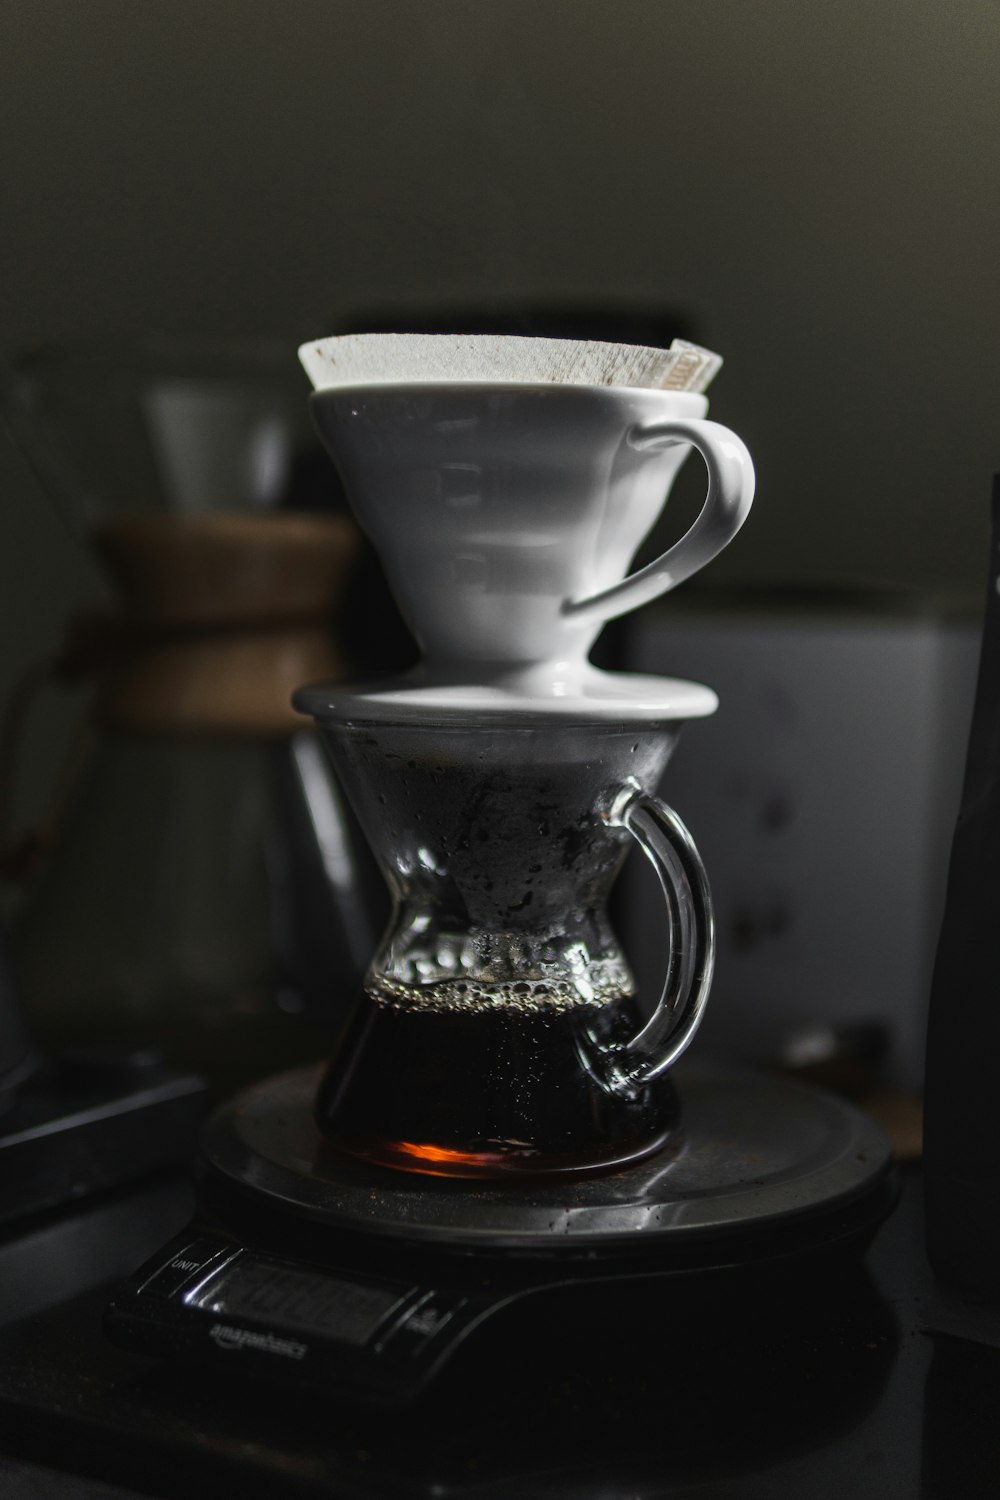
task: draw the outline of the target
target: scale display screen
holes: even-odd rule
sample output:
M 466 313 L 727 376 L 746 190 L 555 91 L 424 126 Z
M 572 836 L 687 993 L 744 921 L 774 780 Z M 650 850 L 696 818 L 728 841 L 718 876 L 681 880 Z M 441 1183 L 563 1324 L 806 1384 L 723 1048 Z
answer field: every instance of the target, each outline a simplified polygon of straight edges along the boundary
M 243 1255 L 221 1269 L 218 1274 L 184 1299 L 187 1305 L 220 1315 L 252 1320 L 291 1331 L 310 1334 L 323 1333 L 343 1343 L 362 1347 L 386 1317 L 404 1302 L 411 1288 L 392 1288 L 315 1273 L 255 1255 Z

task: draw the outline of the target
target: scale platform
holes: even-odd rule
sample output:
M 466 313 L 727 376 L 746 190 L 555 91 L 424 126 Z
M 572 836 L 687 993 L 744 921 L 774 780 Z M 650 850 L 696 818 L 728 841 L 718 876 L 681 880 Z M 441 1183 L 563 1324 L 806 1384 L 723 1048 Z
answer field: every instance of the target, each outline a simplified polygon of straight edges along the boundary
M 206 1130 L 202 1152 L 212 1177 L 280 1212 L 347 1236 L 422 1251 L 545 1259 L 625 1255 L 651 1259 L 662 1265 L 711 1266 L 826 1248 L 841 1237 L 838 1225 L 858 1219 L 851 1210 L 883 1200 L 891 1176 L 889 1146 L 880 1127 L 864 1113 L 834 1095 L 765 1075 L 688 1067 L 675 1070 L 683 1114 L 675 1143 L 631 1166 L 586 1177 L 491 1184 L 378 1169 L 335 1151 L 321 1136 L 312 1118 L 320 1070 L 310 1068 L 266 1080 L 217 1110 Z

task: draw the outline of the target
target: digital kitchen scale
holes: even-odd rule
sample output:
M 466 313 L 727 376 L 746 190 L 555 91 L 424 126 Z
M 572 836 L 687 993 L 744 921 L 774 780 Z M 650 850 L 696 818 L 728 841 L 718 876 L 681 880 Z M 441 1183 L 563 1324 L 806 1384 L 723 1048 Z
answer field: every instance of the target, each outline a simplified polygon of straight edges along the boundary
M 331 1148 L 312 1117 L 321 1068 L 298 1070 L 258 1084 L 223 1106 L 210 1120 L 202 1141 L 202 1210 L 193 1225 L 138 1271 L 106 1310 L 107 1333 L 131 1350 L 216 1364 L 220 1370 L 325 1388 L 366 1403 L 399 1406 L 417 1397 L 485 1323 L 514 1328 L 525 1317 L 536 1330 L 561 1317 L 633 1320 L 672 1303 L 686 1317 L 703 1297 L 777 1295 L 792 1270 L 812 1274 L 864 1249 L 895 1202 L 896 1184 L 887 1140 L 871 1118 L 835 1096 L 768 1076 L 682 1066 L 676 1070 L 683 1117 L 676 1141 L 636 1165 L 572 1180 L 465 1181 L 372 1168 Z

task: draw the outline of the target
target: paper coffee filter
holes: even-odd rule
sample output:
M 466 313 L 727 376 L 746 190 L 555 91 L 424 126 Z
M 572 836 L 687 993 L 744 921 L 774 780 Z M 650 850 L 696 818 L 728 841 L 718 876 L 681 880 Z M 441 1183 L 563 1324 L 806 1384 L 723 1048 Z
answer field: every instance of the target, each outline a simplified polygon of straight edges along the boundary
M 314 388 L 426 382 L 517 384 L 566 384 L 661 389 L 702 393 L 720 369 L 722 357 L 679 338 L 667 350 L 630 345 L 517 336 L 390 334 L 346 334 L 314 340 L 299 347 L 299 357 Z

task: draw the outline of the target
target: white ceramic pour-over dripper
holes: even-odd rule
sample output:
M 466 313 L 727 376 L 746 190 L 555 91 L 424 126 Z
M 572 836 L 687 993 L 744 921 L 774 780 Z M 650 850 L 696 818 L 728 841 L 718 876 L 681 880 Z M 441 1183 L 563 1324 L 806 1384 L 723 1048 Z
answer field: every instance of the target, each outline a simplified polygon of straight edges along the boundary
M 660 383 L 685 374 L 680 355 L 691 356 L 685 379 L 704 384 L 711 374 L 708 352 L 637 350 L 630 346 L 580 345 L 551 340 L 372 335 L 309 343 L 299 353 L 313 379 L 323 383 L 312 398 L 313 419 L 339 467 L 357 516 L 376 546 L 397 601 L 424 653 L 415 681 L 435 690 L 470 688 L 513 697 L 632 701 L 632 680 L 599 672 L 586 657 L 604 622 L 647 602 L 697 571 L 726 546 L 747 516 L 754 490 L 753 464 L 739 437 L 705 418 L 708 403 L 700 393 L 616 384 L 616 375 Z M 655 562 L 626 578 L 629 562 L 654 523 L 690 446 L 702 453 L 710 480 L 702 511 L 688 532 Z

